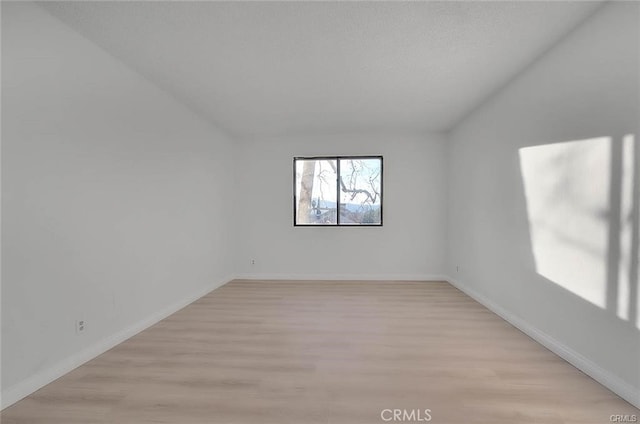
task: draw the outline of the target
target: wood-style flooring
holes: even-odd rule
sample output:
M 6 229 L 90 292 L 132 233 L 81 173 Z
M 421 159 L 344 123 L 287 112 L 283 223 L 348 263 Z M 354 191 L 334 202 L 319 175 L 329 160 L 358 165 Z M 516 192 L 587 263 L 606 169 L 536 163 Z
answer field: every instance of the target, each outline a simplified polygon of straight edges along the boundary
M 381 413 L 384 409 L 413 411 L 413 422 L 426 422 L 425 408 L 430 410 L 431 422 L 447 424 L 608 423 L 612 414 L 636 414 L 640 422 L 640 411 L 623 400 L 446 282 L 260 281 L 233 280 L 180 311 L 1 412 L 1 424 L 136 424 L 155 423 L 189 424 L 384 423 L 394 412 Z

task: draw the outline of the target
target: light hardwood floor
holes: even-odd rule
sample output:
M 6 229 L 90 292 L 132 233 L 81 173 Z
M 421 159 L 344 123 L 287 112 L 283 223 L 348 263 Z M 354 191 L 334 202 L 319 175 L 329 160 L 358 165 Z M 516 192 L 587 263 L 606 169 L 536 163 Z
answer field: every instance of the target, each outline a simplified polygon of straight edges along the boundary
M 508 424 L 542 423 L 607 424 L 611 414 L 640 414 L 639 411 L 446 282 L 303 282 L 235 280 L 1 412 L 1 423 L 91 424 L 96 423 L 140 424 L 147 423 L 204 424 L 215 423 L 332 424 L 384 423 L 380 415 L 383 409 L 431 410 L 432 423 L 461 424 L 465 423 Z

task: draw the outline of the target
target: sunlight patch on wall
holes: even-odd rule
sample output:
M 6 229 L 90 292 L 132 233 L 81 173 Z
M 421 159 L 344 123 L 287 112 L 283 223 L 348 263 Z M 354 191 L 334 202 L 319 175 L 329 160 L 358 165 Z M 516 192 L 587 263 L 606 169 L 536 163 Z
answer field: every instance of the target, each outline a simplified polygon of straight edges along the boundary
M 597 138 L 521 148 L 519 152 L 521 169 L 525 192 L 532 247 L 537 272 L 541 275 L 578 296 L 601 308 L 605 308 L 607 291 L 608 229 L 611 143 L 609 137 Z
M 618 263 L 619 269 L 618 273 L 619 279 L 617 305 L 617 316 L 624 320 L 629 320 L 630 309 L 632 253 L 632 248 L 624 248 L 627 246 L 631 246 L 633 242 L 632 236 L 634 228 L 633 222 L 634 158 L 634 135 L 628 135 L 623 138 L 621 170 L 621 198 L 620 221 L 620 246 L 621 244 L 620 257 Z

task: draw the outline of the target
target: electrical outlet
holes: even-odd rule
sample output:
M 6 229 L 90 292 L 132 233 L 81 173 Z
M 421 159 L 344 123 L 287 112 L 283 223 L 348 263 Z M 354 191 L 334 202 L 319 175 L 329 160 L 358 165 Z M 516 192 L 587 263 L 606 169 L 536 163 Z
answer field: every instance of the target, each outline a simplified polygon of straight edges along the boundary
M 251 259 L 250 261 L 251 265 L 255 265 L 255 259 Z
M 85 322 L 84 320 L 76 320 L 76 333 L 79 334 L 83 333 L 84 332 L 86 327 Z

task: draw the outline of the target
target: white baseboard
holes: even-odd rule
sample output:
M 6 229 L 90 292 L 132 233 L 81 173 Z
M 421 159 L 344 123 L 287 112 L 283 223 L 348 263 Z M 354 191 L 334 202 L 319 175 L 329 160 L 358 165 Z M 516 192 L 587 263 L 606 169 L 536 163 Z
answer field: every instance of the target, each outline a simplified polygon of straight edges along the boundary
M 361 281 L 448 281 L 448 277 L 444 275 L 432 274 L 373 274 L 369 275 L 363 274 L 303 274 L 271 273 L 250 273 L 248 274 L 240 274 L 235 278 L 250 280 L 291 280 L 314 281 L 330 280 Z
M 450 277 L 446 277 L 448 282 L 477 301 L 521 331 L 592 378 L 634 406 L 640 409 L 640 389 L 635 387 L 609 372 L 581 354 L 565 345 L 546 333 L 531 325 L 511 312 L 503 308 L 468 286 Z
M 0 402 L 2 409 L 6 408 L 87 362 L 142 331 L 164 319 L 215 289 L 234 279 L 230 277 L 219 281 L 209 284 L 177 302 L 172 304 L 127 328 L 103 339 L 81 351 L 34 375 L 2 391 Z

